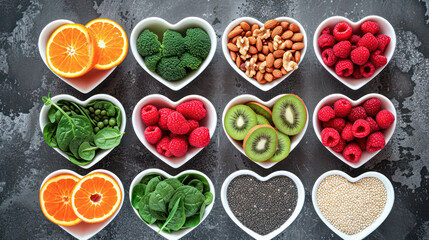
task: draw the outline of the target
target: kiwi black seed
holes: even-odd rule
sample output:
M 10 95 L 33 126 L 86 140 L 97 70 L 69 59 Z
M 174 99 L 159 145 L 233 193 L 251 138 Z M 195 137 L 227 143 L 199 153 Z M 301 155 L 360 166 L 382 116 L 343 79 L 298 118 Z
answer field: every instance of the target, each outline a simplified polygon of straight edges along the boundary
M 260 162 L 265 161 L 269 159 L 273 156 L 276 151 L 277 145 L 277 132 L 272 126 L 268 125 L 257 125 L 250 130 L 247 134 L 245 138 L 243 143 L 243 147 L 244 151 L 248 158 L 256 162 Z
M 270 125 L 269 121 L 264 117 L 261 115 L 257 114 L 256 117 L 257 115 L 257 125 Z
M 243 140 L 248 132 L 251 128 L 257 125 L 257 118 L 255 112 L 249 107 L 245 105 L 237 105 L 230 108 L 227 112 L 224 119 L 224 123 L 226 131 L 231 138 L 238 140 Z
M 302 100 L 296 95 L 289 94 L 280 98 L 274 105 L 272 114 L 274 123 L 276 128 L 283 133 L 290 136 L 295 135 L 301 132 L 305 126 L 307 118 L 306 108 Z
M 246 104 L 257 114 L 261 115 L 267 119 L 271 125 L 273 125 L 272 116 L 272 111 L 267 107 L 260 103 L 256 102 L 250 102 Z
M 274 162 L 278 162 L 283 160 L 289 155 L 291 144 L 290 138 L 286 135 L 277 130 L 277 133 L 278 139 L 276 151 L 273 156 L 269 159 L 269 161 Z

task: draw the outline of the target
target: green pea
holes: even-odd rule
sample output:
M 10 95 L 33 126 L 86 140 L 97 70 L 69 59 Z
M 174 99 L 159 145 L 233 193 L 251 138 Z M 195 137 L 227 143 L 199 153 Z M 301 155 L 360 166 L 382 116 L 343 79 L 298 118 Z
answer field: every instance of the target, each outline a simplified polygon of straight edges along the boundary
M 98 122 L 97 125 L 100 129 L 104 127 L 104 123 L 102 122 Z
M 113 118 L 112 117 L 109 121 L 109 125 L 112 126 L 116 125 L 116 120 Z
M 98 116 L 96 116 L 95 115 L 94 120 L 98 122 L 100 120 Z
M 103 124 L 107 126 L 109 124 L 109 120 L 108 119 L 104 119 L 103 122 Z
M 107 111 L 106 110 L 102 110 L 101 112 L 101 116 L 102 114 L 103 116 L 107 114 Z
M 89 111 L 93 113 L 95 110 L 93 107 L 89 107 Z
M 99 127 L 95 127 L 94 130 L 95 133 L 97 133 L 101 130 L 100 129 Z
M 101 111 L 102 110 L 97 109 L 96 111 L 95 109 L 95 114 L 98 115 L 100 115 Z

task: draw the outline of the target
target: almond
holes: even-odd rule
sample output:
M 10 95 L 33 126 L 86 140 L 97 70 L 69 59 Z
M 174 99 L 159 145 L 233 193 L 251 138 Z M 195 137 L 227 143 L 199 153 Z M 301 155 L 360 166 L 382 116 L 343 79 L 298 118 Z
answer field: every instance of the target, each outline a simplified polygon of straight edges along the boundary
M 284 67 L 281 67 L 281 71 L 284 76 L 285 74 L 286 76 L 287 72 Z
M 305 46 L 305 44 L 301 42 L 297 42 L 293 44 L 292 47 L 293 50 L 302 50 Z
M 258 52 L 256 48 L 257 47 L 251 46 L 250 46 L 248 50 L 248 53 L 254 55 L 252 54 L 257 54 Z
M 272 74 L 275 78 L 279 78 L 282 77 L 283 74 L 282 74 L 281 70 L 275 69 L 272 73 Z
M 264 78 L 267 82 L 271 82 L 273 79 L 273 75 L 270 73 L 266 73 L 264 74 Z
M 264 54 L 260 53 L 258 55 L 258 60 L 262 62 L 265 61 L 266 57 Z
M 226 36 L 229 38 L 233 38 L 238 35 L 239 35 L 244 31 L 240 28 L 238 29 L 233 30 Z
M 246 21 L 245 23 L 244 21 L 240 23 L 240 25 L 244 31 L 248 31 L 252 29 L 251 28 L 250 26 Z
M 286 47 L 286 42 L 283 42 L 279 47 L 280 50 L 284 50 Z
M 274 68 L 272 67 L 267 67 L 265 68 L 266 72 L 270 72 L 269 73 L 273 72 Z
M 256 40 L 255 37 L 251 36 L 253 37 L 248 37 L 249 43 L 251 45 L 255 45 L 256 44 Z
M 245 36 L 246 32 L 244 31 L 242 31 L 240 35 L 243 37 Z
M 269 51 L 269 49 L 267 45 L 264 45 L 262 48 L 262 52 L 264 55 L 268 55 Z
M 261 52 L 263 47 L 261 38 L 259 36 L 256 41 L 256 47 L 259 53 L 260 52 Z
M 283 30 L 284 29 L 280 26 L 278 26 L 274 28 L 271 34 L 271 37 L 274 39 L 275 36 L 280 35 L 282 34 Z
M 237 36 L 233 38 L 231 42 L 234 44 L 236 44 L 238 37 L 239 37 L 241 36 Z
M 272 42 L 268 42 L 268 47 L 270 52 L 273 52 L 274 51 L 273 44 Z
M 298 32 L 300 32 L 300 29 L 298 25 L 297 24 L 293 24 L 293 23 L 289 25 L 289 30 L 290 30 L 295 33 Z
M 264 79 L 262 79 L 262 80 L 257 83 L 263 84 L 266 84 L 268 82 Z
M 236 63 L 237 67 L 241 68 L 240 67 L 242 63 L 242 61 L 241 57 L 237 57 L 236 59 Z
M 264 75 L 264 74 L 259 71 L 258 71 L 256 75 L 256 80 L 259 82 L 263 79 Z
M 245 37 L 249 37 L 252 36 L 252 32 L 251 31 L 247 31 L 245 34 Z
M 283 21 L 285 22 L 281 22 L 280 25 L 281 27 L 282 25 L 283 30 L 287 30 L 289 25 L 289 22 Z
M 281 35 L 282 39 L 285 39 L 283 40 L 291 38 L 294 34 L 291 30 L 288 30 L 286 31 Z
M 300 51 L 296 51 L 294 56 L 295 58 L 296 63 L 299 63 L 300 61 L 301 55 Z
M 240 29 L 241 29 L 243 28 L 239 25 L 237 25 L 237 26 L 233 28 L 233 30 Z
M 273 52 L 274 59 L 275 58 L 282 58 L 284 53 L 286 52 L 283 50 L 277 50 Z
M 291 40 L 294 42 L 302 42 L 304 37 L 302 33 L 296 33 L 292 36 Z
M 269 53 L 266 58 L 267 67 L 273 67 L 274 63 L 274 57 L 272 53 Z
M 239 50 L 239 49 L 236 45 L 232 43 L 228 43 L 227 46 L 228 49 L 234 52 L 240 51 Z
M 264 27 L 267 29 L 271 29 L 275 28 L 278 24 L 278 21 L 274 19 L 270 20 L 269 19 L 266 23 L 265 21 Z
M 281 68 L 283 64 L 283 59 L 281 58 L 279 58 L 275 60 L 274 63 L 274 68 Z
M 287 50 L 288 49 L 292 48 L 293 44 L 293 42 L 292 41 L 288 39 L 288 40 L 285 41 L 286 45 Z
M 232 59 L 235 63 L 236 59 L 236 53 L 234 51 L 230 51 L 231 60 Z
M 258 24 L 257 25 L 256 23 L 252 25 L 251 30 L 253 34 L 254 30 L 259 29 L 260 28 Z

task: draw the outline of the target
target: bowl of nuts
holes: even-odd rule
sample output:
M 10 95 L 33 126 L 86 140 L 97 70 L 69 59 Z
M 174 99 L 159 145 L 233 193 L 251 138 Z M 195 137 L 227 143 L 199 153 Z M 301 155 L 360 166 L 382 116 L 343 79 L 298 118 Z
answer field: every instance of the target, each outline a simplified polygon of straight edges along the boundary
M 277 85 L 289 76 L 292 72 L 298 68 L 304 57 L 307 49 L 307 38 L 306 33 L 303 27 L 299 22 L 292 18 L 286 17 L 281 17 L 269 20 L 264 23 L 250 17 L 243 17 L 233 20 L 226 28 L 222 37 L 222 47 L 224 55 L 231 67 L 239 73 L 245 79 L 258 88 L 264 91 L 268 91 Z

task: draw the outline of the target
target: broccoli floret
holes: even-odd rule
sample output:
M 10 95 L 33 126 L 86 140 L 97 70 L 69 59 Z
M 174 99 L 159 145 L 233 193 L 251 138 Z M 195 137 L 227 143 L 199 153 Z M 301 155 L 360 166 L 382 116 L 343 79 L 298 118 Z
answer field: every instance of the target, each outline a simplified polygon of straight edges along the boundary
M 205 59 L 208 55 L 210 51 L 211 45 L 211 41 L 209 36 L 203 29 L 199 28 L 190 28 L 186 30 L 186 35 L 184 39 L 185 43 L 185 50 L 194 56 L 202 59 Z
M 162 52 L 163 56 L 167 57 L 172 56 L 179 56 L 179 57 L 185 52 L 184 45 L 184 40 L 181 34 L 175 31 L 171 30 L 167 30 L 164 34 L 163 40 L 162 42 L 163 48 Z
M 202 62 L 200 58 L 192 56 L 190 53 L 186 52 L 185 52 L 180 59 L 183 67 L 193 69 L 191 70 L 196 70 L 201 64 Z
M 162 54 L 160 53 L 158 53 L 153 55 L 145 57 L 144 59 L 145 65 L 146 63 L 147 68 L 153 72 L 155 72 L 157 64 L 162 57 Z
M 161 50 L 161 44 L 158 40 L 158 36 L 146 28 L 139 36 L 137 40 L 137 49 L 140 55 L 144 57 L 152 55 L 160 52 Z
M 155 71 L 159 74 L 165 79 L 169 81 L 176 81 L 181 79 L 185 77 L 186 75 L 186 71 L 181 62 L 179 58 L 175 56 L 171 57 L 163 57 L 159 62 Z

